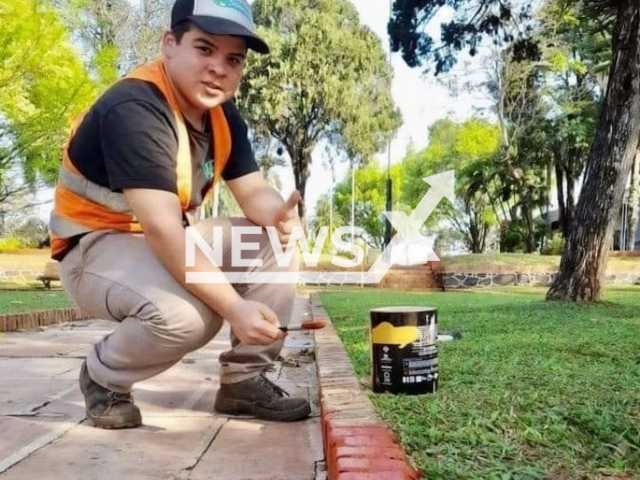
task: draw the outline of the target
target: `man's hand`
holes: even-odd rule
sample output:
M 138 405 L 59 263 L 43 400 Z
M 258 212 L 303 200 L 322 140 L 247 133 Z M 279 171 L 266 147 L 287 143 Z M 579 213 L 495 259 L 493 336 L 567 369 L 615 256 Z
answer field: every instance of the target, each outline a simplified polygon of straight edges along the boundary
M 297 205 L 301 199 L 301 195 L 299 191 L 295 190 L 288 199 L 276 212 L 274 216 L 274 221 L 278 236 L 283 249 L 287 247 L 293 228 L 297 226 L 302 226 L 298 213 Z
M 285 338 L 286 334 L 278 328 L 280 324 L 277 317 L 274 312 L 265 305 L 258 302 L 241 299 L 237 301 L 227 318 L 235 334 L 242 343 L 250 345 L 269 345 L 278 340 Z

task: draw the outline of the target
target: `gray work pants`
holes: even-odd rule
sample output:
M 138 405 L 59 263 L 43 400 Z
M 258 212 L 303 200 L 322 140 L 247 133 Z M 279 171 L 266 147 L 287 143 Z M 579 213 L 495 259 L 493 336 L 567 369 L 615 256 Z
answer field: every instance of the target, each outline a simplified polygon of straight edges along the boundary
M 165 268 L 149 247 L 142 234 L 129 234 L 110 230 L 94 232 L 82 237 L 78 245 L 70 251 L 60 263 L 60 275 L 63 286 L 80 307 L 92 316 L 120 322 L 114 332 L 100 341 L 87 354 L 87 366 L 91 378 L 103 387 L 120 392 L 129 392 L 133 384 L 161 373 L 179 361 L 184 355 L 207 344 L 221 328 L 223 319 L 181 285 Z M 258 235 L 242 235 L 242 243 L 259 243 L 259 250 L 244 250 L 242 259 L 260 258 L 264 261 L 262 267 L 231 267 L 231 226 L 256 226 L 245 218 L 214 218 L 199 222 L 196 227 L 204 239 L 211 245 L 214 225 L 223 226 L 223 271 L 296 271 L 298 266 L 295 255 L 290 267 L 278 267 L 265 229 Z M 231 349 L 221 355 L 221 383 L 235 383 L 252 377 L 264 371 L 277 357 L 283 345 L 281 340 L 267 346 L 243 345 L 232 332 L 231 337 Z M 287 325 L 291 317 L 295 295 L 295 284 L 238 284 L 234 286 L 243 298 L 263 303 L 274 311 L 282 325 Z

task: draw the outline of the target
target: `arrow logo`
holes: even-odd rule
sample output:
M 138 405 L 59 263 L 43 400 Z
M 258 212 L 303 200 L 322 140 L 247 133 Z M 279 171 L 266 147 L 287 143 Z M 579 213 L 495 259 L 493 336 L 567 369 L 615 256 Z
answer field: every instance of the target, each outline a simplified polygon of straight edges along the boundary
M 412 239 L 421 239 L 420 230 L 435 208 L 445 196 L 453 203 L 454 199 L 455 174 L 454 169 L 422 179 L 431 186 L 429 190 L 409 216 L 402 212 L 395 211 L 389 212 L 383 212 L 397 232 L 389 244 L 369 270 L 368 274 L 372 274 L 378 280 L 371 283 L 376 283 L 380 281 L 392 266 L 391 253 L 394 248 Z M 424 245 L 429 249 L 428 260 L 440 261 L 438 257 L 430 246 Z

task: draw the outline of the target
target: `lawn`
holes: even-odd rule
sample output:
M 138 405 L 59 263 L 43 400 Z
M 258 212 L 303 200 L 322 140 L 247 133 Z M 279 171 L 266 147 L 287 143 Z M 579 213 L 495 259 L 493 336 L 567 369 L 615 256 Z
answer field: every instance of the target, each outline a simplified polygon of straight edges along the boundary
M 26 312 L 36 310 L 48 310 L 73 306 L 73 303 L 62 290 L 54 290 L 48 291 L 31 289 L 13 290 L 0 289 L 0 315 Z
M 361 377 L 370 376 L 368 332 L 370 308 L 395 305 L 425 305 L 438 307 L 439 330 L 463 330 L 463 339 L 439 345 L 440 384 L 436 395 L 412 396 L 368 393 L 376 409 L 395 431 L 426 479 L 528 480 L 533 479 L 630 480 L 640 472 L 640 367 L 637 362 L 640 351 L 640 291 L 639 287 L 609 288 L 605 302 L 593 305 L 544 302 L 544 289 L 514 288 L 508 289 L 416 294 L 353 289 L 322 293 L 321 298 Z

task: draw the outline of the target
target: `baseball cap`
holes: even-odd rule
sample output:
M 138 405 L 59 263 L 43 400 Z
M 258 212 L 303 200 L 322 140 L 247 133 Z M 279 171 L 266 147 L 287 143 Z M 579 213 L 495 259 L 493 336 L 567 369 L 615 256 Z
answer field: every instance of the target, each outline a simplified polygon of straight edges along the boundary
M 251 8 L 247 0 L 176 0 L 173 6 L 171 16 L 171 29 L 187 20 L 193 22 L 198 28 L 207 33 L 217 35 L 224 35 L 241 36 L 245 38 L 248 48 L 264 54 L 269 53 L 269 48 L 265 41 L 256 35 Z

